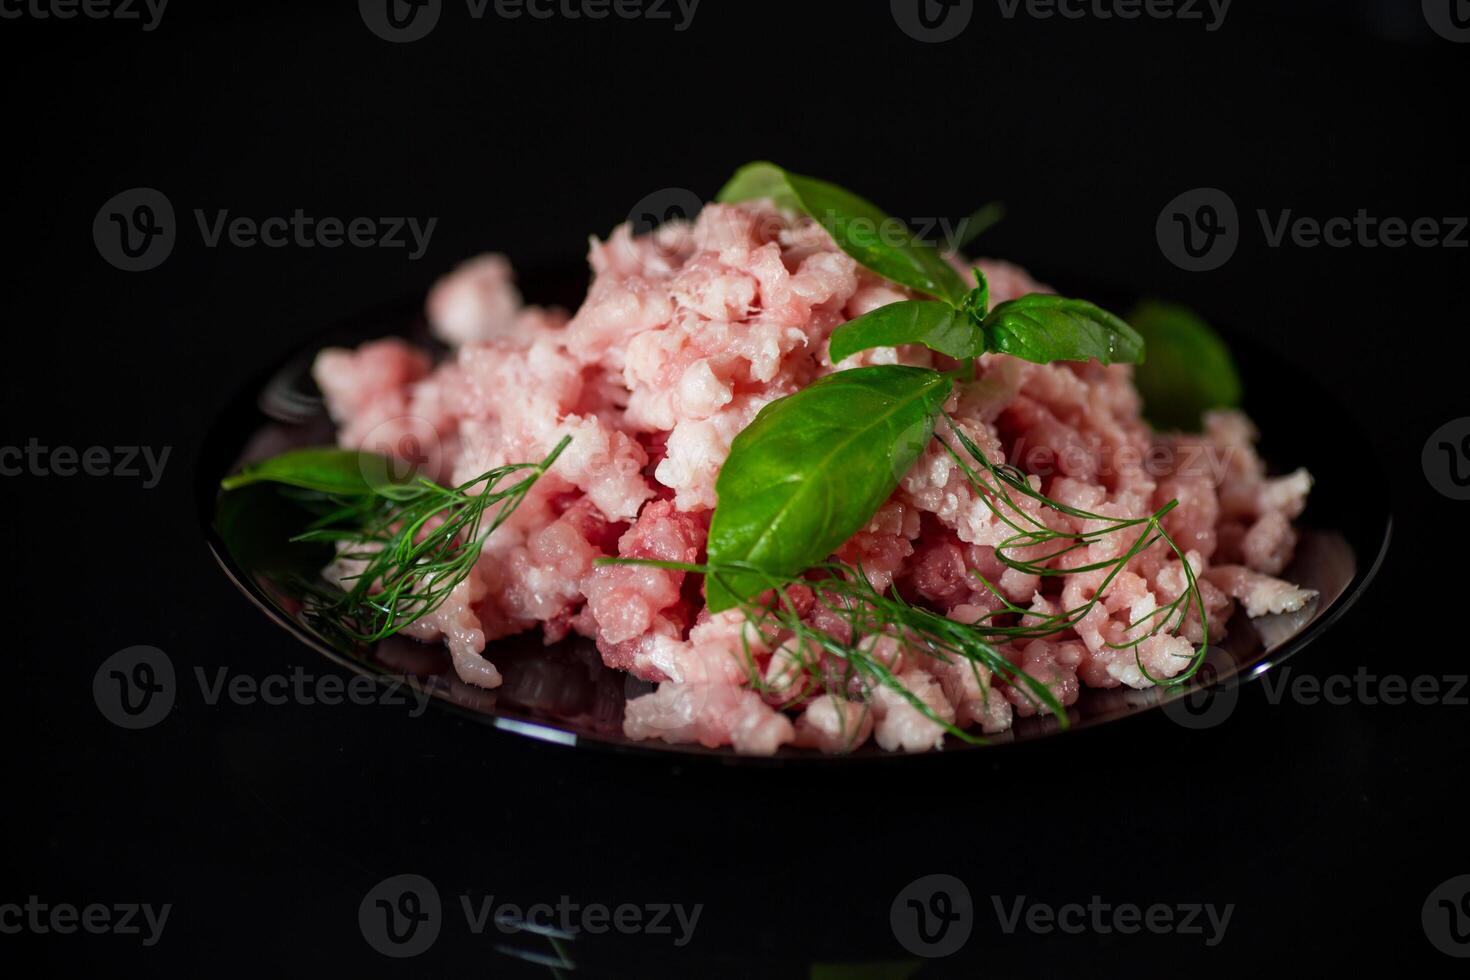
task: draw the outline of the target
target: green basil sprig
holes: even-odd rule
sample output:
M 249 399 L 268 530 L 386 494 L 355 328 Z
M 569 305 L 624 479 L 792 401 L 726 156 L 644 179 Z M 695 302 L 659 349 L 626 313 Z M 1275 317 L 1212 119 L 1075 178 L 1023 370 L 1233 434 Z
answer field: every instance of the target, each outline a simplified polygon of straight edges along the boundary
M 742 167 L 716 196 L 720 203 L 733 203 L 770 197 L 778 206 L 802 211 L 820 223 L 831 235 L 841 249 L 865 267 L 898 284 L 956 305 L 962 302 L 967 291 L 964 280 L 942 255 L 922 241 L 904 236 L 894 242 L 886 232 L 901 225 L 870 202 L 836 185 L 788 172 L 775 164 L 759 161 Z
M 797 575 L 821 562 L 870 521 L 931 439 L 934 422 L 953 386 L 953 376 L 915 367 L 877 366 L 840 372 L 765 407 L 734 441 L 716 484 L 718 500 L 707 541 L 709 565 L 755 568 L 768 577 Z M 904 301 L 884 306 L 842 325 L 831 336 L 830 354 L 834 363 L 868 348 L 920 344 L 959 361 L 996 351 L 1038 362 L 1093 359 L 1106 363 L 1143 361 L 1144 341 L 1126 322 L 1085 301 L 1035 293 L 991 308 L 985 276 L 975 269 L 977 287 L 971 290 L 947 259 L 925 242 L 879 234 L 896 222 L 871 203 L 839 187 L 761 161 L 742 168 L 717 196 L 727 203 L 766 198 L 816 219 L 849 256 L 884 278 L 934 299 Z M 730 608 L 762 591 L 761 575 L 706 578 L 707 601 L 714 612 Z
M 834 363 L 865 349 L 918 343 L 952 357 L 963 359 L 989 352 L 1004 353 L 1041 364 L 1060 360 L 1143 363 L 1144 340 L 1128 323 L 1087 301 L 1039 293 L 1026 295 L 988 309 L 988 286 L 980 269 L 975 270 L 979 287 L 968 294 L 958 307 L 940 301 L 906 301 L 881 307 L 836 328 L 830 339 L 830 357 Z
M 901 224 L 871 203 L 837 185 L 792 173 L 770 162 L 757 162 L 742 167 L 717 195 L 719 202 L 730 203 L 769 197 L 778 206 L 801 211 L 818 221 L 845 252 L 865 267 L 898 284 L 931 296 L 933 300 L 906 301 L 882 307 L 839 327 L 831 337 L 831 356 L 834 363 L 864 349 L 920 343 L 938 352 L 961 359 L 989 352 L 1006 353 L 1040 363 L 1064 360 L 1141 363 L 1143 356 L 1142 338 L 1122 320 L 1085 301 L 1036 294 L 1004 303 L 989 311 L 988 287 L 980 270 L 974 271 L 979 287 L 971 291 L 949 261 L 929 244 L 905 235 L 895 239 L 886 233 Z M 980 211 L 993 221 L 995 208 Z
M 743 562 L 775 575 L 797 575 L 829 555 L 871 519 L 931 439 L 935 419 L 951 389 L 951 380 L 938 372 L 916 367 L 878 366 L 827 375 L 799 392 L 768 404 L 736 438 L 715 486 L 720 501 L 713 516 L 707 544 L 711 562 Z M 732 575 L 728 579 L 707 579 L 707 600 L 712 612 L 726 609 L 762 590 L 759 577 Z

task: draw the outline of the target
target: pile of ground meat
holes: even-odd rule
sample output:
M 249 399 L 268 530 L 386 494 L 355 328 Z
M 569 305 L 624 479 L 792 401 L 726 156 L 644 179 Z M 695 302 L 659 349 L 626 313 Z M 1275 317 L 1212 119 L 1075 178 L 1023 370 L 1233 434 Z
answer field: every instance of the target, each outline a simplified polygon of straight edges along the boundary
M 494 639 L 539 626 L 549 644 L 576 633 L 594 640 L 606 665 L 659 684 L 654 692 L 628 702 L 624 723 L 627 736 L 771 754 L 786 744 L 842 752 L 872 739 L 886 750 L 922 751 L 942 744 L 944 729 L 887 687 L 855 701 L 795 669 L 790 647 L 755 636 L 738 611 L 708 612 L 698 576 L 643 567 L 593 565 L 600 555 L 701 562 L 719 471 L 735 435 L 767 404 L 830 372 L 868 364 L 952 365 L 923 347 L 870 350 L 833 365 L 827 353 L 834 327 L 881 306 L 913 296 L 861 268 L 813 220 L 760 204 L 709 205 L 695 222 L 671 222 L 642 237 L 625 225 L 591 246 L 592 285 L 575 315 L 523 305 L 507 261 L 493 254 L 469 261 L 437 283 L 428 299 L 428 320 L 454 354 L 436 367 L 424 352 L 394 338 L 320 353 L 314 371 L 344 446 L 401 453 L 439 481 L 461 484 L 500 464 L 540 461 L 567 434 L 572 443 L 506 524 L 489 537 L 473 572 L 440 608 L 409 627 L 410 636 L 445 643 L 464 682 L 495 688 Z M 1291 558 L 1311 479 L 1305 471 L 1269 479 L 1253 447 L 1255 431 L 1239 412 L 1213 412 L 1200 435 L 1157 434 L 1143 421 L 1128 365 L 1038 364 L 987 354 L 974 382 L 958 387 L 945 408 L 989 458 L 1019 465 L 1046 496 L 1100 515 L 1142 518 L 1177 497 L 1165 524 L 1199 577 L 1213 643 L 1238 602 L 1250 616 L 1300 609 L 1313 594 L 1276 578 Z M 937 438 L 955 439 L 941 423 L 939 434 L 871 522 L 837 552 L 874 581 L 963 622 L 1001 606 L 973 573 L 979 571 L 1014 604 L 1052 614 L 1086 603 L 1103 580 L 1100 570 L 1041 578 L 1007 568 L 994 550 L 1012 531 L 971 487 Z M 1172 677 L 1187 667 L 1201 631 L 1194 611 L 1178 636 L 1158 635 L 1127 651 L 1108 646 L 1137 635 L 1129 625 L 1183 593 L 1187 578 L 1174 552 L 1159 544 L 1135 558 L 1075 631 L 1001 647 L 1002 654 L 1072 704 L 1083 687 L 1150 686 L 1137 661 L 1154 677 Z M 996 678 L 905 650 L 891 637 L 868 638 L 874 652 L 938 717 L 991 734 L 1038 710 L 1030 698 Z M 1013 265 L 981 260 L 995 303 L 1045 289 Z M 1124 531 L 1057 561 L 1058 567 L 1079 567 L 1122 555 L 1134 538 Z M 1083 522 L 1037 506 L 1034 515 L 1060 529 L 1087 530 Z M 748 652 L 766 683 L 752 685 Z M 825 610 L 814 603 L 811 623 L 821 628 Z

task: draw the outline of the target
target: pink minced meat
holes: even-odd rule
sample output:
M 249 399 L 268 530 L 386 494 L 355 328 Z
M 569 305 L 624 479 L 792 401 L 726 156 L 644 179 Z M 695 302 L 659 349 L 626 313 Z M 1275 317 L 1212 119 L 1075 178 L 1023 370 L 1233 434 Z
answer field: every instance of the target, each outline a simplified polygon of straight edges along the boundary
M 642 237 L 625 225 L 591 246 L 592 285 L 574 316 L 522 305 L 508 262 L 486 255 L 458 267 L 435 286 L 427 303 L 431 327 L 454 354 L 435 369 L 421 352 L 395 339 L 321 352 L 314 371 L 344 446 L 399 452 L 414 446 L 432 477 L 460 483 L 501 464 L 540 460 L 567 434 L 572 444 L 505 525 L 489 538 L 471 577 L 409 635 L 445 642 L 464 682 L 494 688 L 501 677 L 485 654 L 487 641 L 539 626 L 550 643 L 574 632 L 593 639 L 607 665 L 659 684 L 655 692 L 628 702 L 625 734 L 769 755 L 784 745 L 845 752 L 872 738 L 885 750 L 922 751 L 943 745 L 944 729 L 891 689 L 854 701 L 837 665 L 783 637 L 758 636 L 737 612 L 709 613 L 697 579 L 675 570 L 594 564 L 603 555 L 701 562 L 718 475 L 735 435 L 766 405 L 836 370 L 871 364 L 948 365 L 925 348 L 871 349 L 834 366 L 826 345 L 836 325 L 910 295 L 859 267 L 811 220 L 758 204 L 708 206 L 695 222 L 672 222 Z M 1020 466 L 1037 490 L 1075 507 L 1114 518 L 1139 518 L 1178 498 L 1165 524 L 1198 578 L 1214 642 L 1238 601 L 1250 616 L 1299 610 L 1313 595 L 1276 578 L 1290 560 L 1311 480 L 1305 471 L 1270 479 L 1254 449 L 1256 431 L 1239 412 L 1212 412 L 1201 435 L 1155 434 L 1142 419 L 1130 367 L 1067 363 L 1041 365 L 987 354 L 975 382 L 960 386 L 944 407 L 987 457 Z M 935 439 L 872 521 L 836 553 L 863 566 L 878 589 L 896 586 L 954 619 L 969 623 L 1002 605 L 975 573 L 1035 617 L 1072 609 L 1092 599 L 1106 573 L 1086 570 L 1044 579 L 1006 567 L 994 550 L 1012 533 Z M 1002 654 L 1071 705 L 1083 687 L 1147 687 L 1186 668 L 1203 633 L 1193 608 L 1179 636 L 1160 635 L 1120 651 L 1147 628 L 1131 624 L 1184 593 L 1188 577 L 1175 554 L 1156 545 L 1133 559 L 1074 631 L 1000 647 Z M 995 734 L 1038 709 L 1024 692 L 985 671 L 907 653 L 890 637 L 864 639 L 910 692 L 946 722 Z M 981 260 L 995 303 L 1045 289 L 1015 265 Z M 1123 531 L 1056 561 L 1058 568 L 1083 568 L 1121 555 L 1133 539 Z M 1086 531 L 1090 524 L 1022 499 L 1026 512 L 1059 530 Z M 809 595 L 799 598 L 810 626 L 840 632 L 844 626 Z

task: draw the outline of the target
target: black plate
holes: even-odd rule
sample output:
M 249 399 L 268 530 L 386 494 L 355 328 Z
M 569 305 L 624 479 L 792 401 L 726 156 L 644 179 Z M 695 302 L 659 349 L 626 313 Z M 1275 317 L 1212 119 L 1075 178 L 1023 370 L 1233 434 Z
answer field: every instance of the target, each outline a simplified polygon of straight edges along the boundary
M 283 595 L 274 546 L 291 532 L 253 515 L 252 535 L 234 534 L 218 481 L 245 462 L 304 445 L 332 443 L 332 430 L 308 372 L 314 356 L 324 345 L 349 345 L 377 337 L 402 336 L 430 346 L 418 298 L 354 318 L 318 336 L 231 400 L 206 437 L 196 478 L 197 504 L 208 542 L 223 570 L 249 599 L 299 641 L 347 668 L 379 679 L 415 677 L 443 707 L 505 731 L 564 745 L 748 761 L 729 750 L 626 739 L 620 728 L 624 701 L 653 687 L 603 665 L 592 642 L 578 637 L 546 647 L 537 632 L 496 641 L 485 650 L 504 678 L 502 687 L 488 691 L 459 681 L 445 649 L 396 636 L 370 647 L 346 647 L 315 630 Z M 1316 639 L 1354 603 L 1375 575 L 1390 542 L 1392 519 L 1376 499 L 1354 492 L 1366 440 L 1345 427 L 1346 416 L 1306 377 L 1265 352 L 1230 337 L 1249 393 L 1245 408 L 1264 432 L 1263 455 L 1283 468 L 1308 467 L 1316 479 L 1295 561 L 1283 576 L 1321 594 L 1300 613 L 1249 620 L 1237 612 L 1223 647 L 1212 649 L 1206 665 L 1190 683 L 1169 689 L 1084 689 L 1069 713 L 1070 727 L 1062 730 L 1053 717 L 1016 718 L 1013 729 L 978 747 L 950 738 L 945 751 L 988 751 L 1095 728 L 1169 704 L 1181 713 L 1199 690 L 1256 679 Z M 578 301 L 587 277 L 582 273 L 522 278 L 527 296 L 572 307 Z M 807 750 L 783 749 L 777 760 L 894 758 L 870 742 L 849 756 L 825 757 Z

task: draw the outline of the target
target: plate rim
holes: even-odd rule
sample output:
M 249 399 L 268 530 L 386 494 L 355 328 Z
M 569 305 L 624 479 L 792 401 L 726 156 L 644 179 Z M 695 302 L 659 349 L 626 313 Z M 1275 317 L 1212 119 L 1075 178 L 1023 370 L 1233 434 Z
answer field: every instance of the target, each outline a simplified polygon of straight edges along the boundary
M 1155 717 L 1164 706 L 1199 692 L 1243 686 L 1269 674 L 1318 639 L 1355 607 L 1379 574 L 1391 547 L 1396 517 L 1389 507 L 1371 537 L 1379 543 L 1370 562 L 1354 548 L 1355 573 L 1339 595 L 1300 631 L 1258 661 L 1224 679 L 1179 689 L 1173 696 L 1135 710 L 1072 728 L 1056 728 L 1019 738 L 994 739 L 982 745 L 961 745 L 918 753 L 896 752 L 834 753 L 785 746 L 772 756 L 743 755 L 726 746 L 710 748 L 694 743 L 666 743 L 660 739 L 616 741 L 535 719 L 523 720 L 506 714 L 477 710 L 430 690 L 430 702 L 453 717 L 473 721 L 497 733 L 570 749 L 584 749 L 667 762 L 734 765 L 853 765 L 884 764 L 892 760 L 950 756 L 996 758 L 997 752 L 1054 745 L 1059 737 L 1119 729 L 1121 723 Z M 260 370 L 222 401 L 206 429 L 193 465 L 196 512 L 208 549 L 230 583 L 270 620 L 301 644 L 354 674 L 371 677 L 381 686 L 402 682 L 402 675 L 334 648 L 283 611 L 259 589 L 229 551 L 216 527 L 216 509 L 221 492 L 213 448 L 228 440 L 238 457 L 237 439 L 224 436 L 231 415 L 247 404 L 253 406 L 256 426 L 272 420 L 259 408 L 258 397 L 270 380 L 305 357 L 314 357 L 328 338 L 361 328 L 369 320 L 397 319 L 408 324 L 423 322 L 420 297 L 402 298 L 363 309 L 315 331 Z M 523 729 L 529 727 L 546 730 L 547 737 Z M 1241 339 L 1227 336 L 1227 343 L 1236 348 Z M 390 335 L 404 339 L 402 327 Z M 553 731 L 569 738 L 548 737 Z

